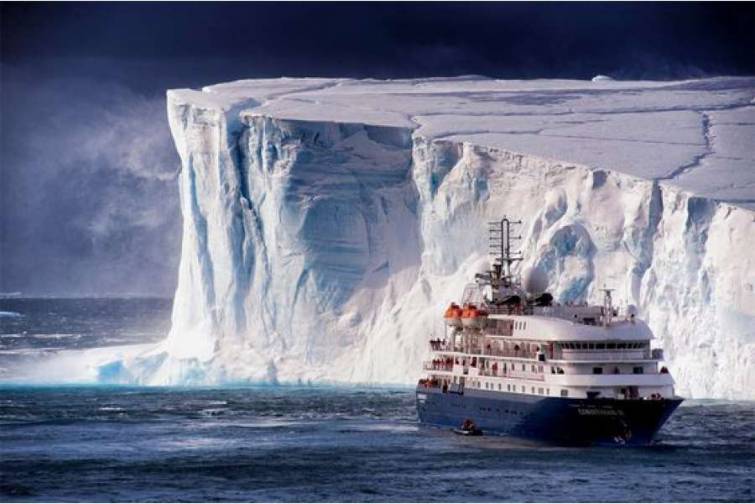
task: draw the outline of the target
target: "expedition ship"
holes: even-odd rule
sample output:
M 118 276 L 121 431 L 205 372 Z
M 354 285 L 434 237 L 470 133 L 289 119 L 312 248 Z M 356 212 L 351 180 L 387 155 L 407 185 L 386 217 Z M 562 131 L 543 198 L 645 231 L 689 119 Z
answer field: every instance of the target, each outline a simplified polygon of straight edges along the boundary
M 661 367 L 662 349 L 651 349 L 652 332 L 647 325 L 636 317 L 636 309 L 630 305 L 621 311 L 612 304 L 611 290 L 605 289 L 603 305 L 556 304 L 547 290 L 547 276 L 536 267 L 523 273 L 521 280 L 511 273 L 512 263 L 521 260 L 521 253 L 511 253 L 511 227 L 520 223 L 505 218 L 490 225 L 491 254 L 495 258 L 490 270 L 477 274 L 474 283 L 465 286 L 460 305 L 452 303 L 445 312 L 445 337 L 430 340 L 432 358 L 423 364 L 426 375 L 419 382 L 415 393 L 420 423 L 451 427 L 464 434 L 502 434 L 570 445 L 611 444 L 645 445 L 651 443 L 655 435 L 683 399 L 675 395 L 673 380 L 666 367 Z

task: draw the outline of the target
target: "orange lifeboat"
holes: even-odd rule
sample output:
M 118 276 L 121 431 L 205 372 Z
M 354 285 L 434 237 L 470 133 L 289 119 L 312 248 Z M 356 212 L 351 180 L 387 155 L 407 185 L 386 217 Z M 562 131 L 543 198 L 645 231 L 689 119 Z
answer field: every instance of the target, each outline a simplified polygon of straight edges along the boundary
M 456 303 L 451 303 L 449 307 L 445 311 L 444 317 L 446 324 L 452 327 L 458 328 L 462 326 L 462 314 L 463 310 Z
M 480 329 L 483 328 L 488 314 L 485 310 L 479 309 L 474 304 L 467 304 L 462 311 L 461 319 L 463 327 Z

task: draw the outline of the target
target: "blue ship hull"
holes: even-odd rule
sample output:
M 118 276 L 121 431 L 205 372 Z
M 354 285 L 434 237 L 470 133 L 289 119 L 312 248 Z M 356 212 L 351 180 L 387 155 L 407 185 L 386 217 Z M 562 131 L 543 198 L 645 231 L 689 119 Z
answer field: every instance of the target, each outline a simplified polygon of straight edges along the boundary
M 681 402 L 681 398 L 653 400 L 627 399 L 584 399 L 553 397 L 467 389 L 463 393 L 443 392 L 439 389 L 419 386 L 417 390 L 417 409 L 420 422 L 431 425 L 458 428 L 466 419 L 470 419 L 486 434 L 508 435 L 562 445 L 649 445 L 658 431 Z

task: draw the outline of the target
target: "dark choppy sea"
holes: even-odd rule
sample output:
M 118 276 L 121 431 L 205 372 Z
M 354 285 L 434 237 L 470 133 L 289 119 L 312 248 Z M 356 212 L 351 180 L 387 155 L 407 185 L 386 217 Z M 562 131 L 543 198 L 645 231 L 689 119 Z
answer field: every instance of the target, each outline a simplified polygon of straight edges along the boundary
M 411 390 L 312 387 L 300 388 L 250 386 L 200 389 L 85 386 L 33 386 L 0 384 L 0 501 L 632 501 L 754 501 L 755 493 L 755 404 L 739 402 L 687 401 L 662 430 L 657 445 L 649 448 L 557 448 L 532 445 L 501 438 L 462 438 L 444 430 L 418 427 Z M 0 350 L 6 375 L 21 358 L 27 365 L 40 352 L 154 340 L 165 332 L 171 303 L 152 300 L 103 300 L 77 301 L 0 299 Z

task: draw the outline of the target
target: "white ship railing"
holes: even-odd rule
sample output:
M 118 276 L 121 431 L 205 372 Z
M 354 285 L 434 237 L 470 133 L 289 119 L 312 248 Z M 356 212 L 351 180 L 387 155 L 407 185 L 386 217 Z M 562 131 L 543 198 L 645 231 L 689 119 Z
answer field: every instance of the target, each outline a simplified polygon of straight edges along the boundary
M 654 373 L 652 374 L 614 374 L 606 375 L 584 374 L 566 374 L 548 375 L 547 382 L 555 386 L 598 387 L 635 386 L 660 386 L 673 385 L 674 381 L 670 374 L 662 373 Z

